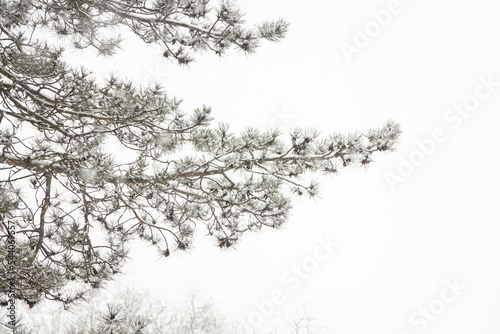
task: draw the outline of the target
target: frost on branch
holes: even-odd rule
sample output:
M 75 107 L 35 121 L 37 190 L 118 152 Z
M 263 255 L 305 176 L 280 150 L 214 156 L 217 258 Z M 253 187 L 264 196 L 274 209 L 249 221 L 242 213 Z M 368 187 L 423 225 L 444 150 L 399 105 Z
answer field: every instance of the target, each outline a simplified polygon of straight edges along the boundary
M 72 39 L 80 47 L 94 46 L 105 54 L 111 53 L 117 41 L 100 38 L 105 29 L 126 25 L 148 43 L 161 43 L 167 48 L 166 55 L 183 63 L 190 59 L 192 52 L 208 49 L 220 54 L 233 45 L 251 53 L 262 38 L 276 42 L 287 31 L 285 22 L 262 23 L 252 30 L 243 27 L 242 15 L 228 2 L 215 9 L 206 1 L 48 1 L 0 0 L 0 28 L 0 252 L 6 250 L 7 220 L 15 221 L 17 231 L 16 248 L 18 298 L 31 306 L 46 297 L 66 304 L 83 297 L 86 289 L 97 289 L 119 272 L 127 254 L 128 240 L 140 238 L 156 246 L 162 255 L 167 256 L 175 249 L 184 250 L 191 247 L 196 229 L 203 229 L 220 248 L 233 246 L 245 232 L 259 230 L 265 227 L 278 228 L 286 221 L 293 195 L 316 196 L 319 186 L 307 182 L 308 173 L 336 173 L 344 167 L 369 165 L 375 152 L 392 151 L 399 135 L 399 126 L 391 122 L 379 129 L 357 134 L 322 136 L 317 131 L 296 129 L 288 135 L 280 135 L 277 130 L 262 131 L 250 128 L 239 134 L 231 133 L 227 125 L 213 126 L 210 107 L 204 106 L 190 113 L 180 110 L 180 101 L 169 97 L 158 87 L 138 89 L 131 83 L 112 76 L 103 83 L 97 83 L 86 69 L 70 69 L 61 59 L 63 51 L 31 37 L 41 25 Z M 5 277 L 7 269 L 4 252 L 0 254 L 0 277 Z M 2 282 L 0 293 L 7 291 Z
M 118 28 L 125 28 L 140 37 L 144 42 L 164 45 L 164 56 L 181 64 L 188 64 L 194 60 L 194 53 L 209 51 L 222 56 L 232 47 L 249 53 L 254 52 L 262 39 L 276 42 L 283 38 L 288 28 L 288 23 L 281 19 L 271 22 L 263 22 L 252 28 L 246 27 L 243 15 L 232 1 L 215 2 L 208 0 L 161 0 L 149 1 L 143 0 L 121 1 L 93 0 L 43 0 L 35 2 L 20 0 L 0 0 L 0 8 L 11 15 L 3 15 L 0 22 L 6 29 L 25 24 L 47 28 L 59 36 L 72 41 L 73 46 L 81 49 L 93 46 L 101 55 L 113 55 L 122 42 L 122 38 L 117 32 Z

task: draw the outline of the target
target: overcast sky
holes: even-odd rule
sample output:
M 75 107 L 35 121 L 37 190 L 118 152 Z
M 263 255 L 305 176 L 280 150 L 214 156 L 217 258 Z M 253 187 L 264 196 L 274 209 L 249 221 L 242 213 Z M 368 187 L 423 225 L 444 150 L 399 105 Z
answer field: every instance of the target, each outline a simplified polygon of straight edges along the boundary
M 402 124 L 403 134 L 397 152 L 375 156 L 377 161 L 367 169 L 349 169 L 334 177 L 316 177 L 321 184 L 321 199 L 297 199 L 289 222 L 280 231 L 268 230 L 245 236 L 235 250 L 220 251 L 201 229 L 194 250 L 174 254 L 168 259 L 160 259 L 154 250 L 135 247 L 120 284 L 147 290 L 168 300 L 179 298 L 195 290 L 211 298 L 220 310 L 255 327 L 256 333 L 265 333 L 266 324 L 274 315 L 290 312 L 295 305 L 306 306 L 311 314 L 338 334 L 499 333 L 500 296 L 499 189 L 500 89 L 499 2 L 494 0 L 400 0 L 312 1 L 254 0 L 238 1 L 249 23 L 282 17 L 292 24 L 287 39 L 277 44 L 264 43 L 257 53 L 249 56 L 235 52 L 222 59 L 206 54 L 188 68 L 181 68 L 161 58 L 162 49 L 145 47 L 129 39 L 121 52 L 110 61 L 100 60 L 94 63 L 96 73 L 106 73 L 113 68 L 142 83 L 161 82 L 169 94 L 183 99 L 185 111 L 206 104 L 213 107 L 216 122 L 227 122 L 236 132 L 246 126 L 291 128 L 297 126 L 319 128 L 323 133 L 361 131 L 382 126 L 389 118 Z

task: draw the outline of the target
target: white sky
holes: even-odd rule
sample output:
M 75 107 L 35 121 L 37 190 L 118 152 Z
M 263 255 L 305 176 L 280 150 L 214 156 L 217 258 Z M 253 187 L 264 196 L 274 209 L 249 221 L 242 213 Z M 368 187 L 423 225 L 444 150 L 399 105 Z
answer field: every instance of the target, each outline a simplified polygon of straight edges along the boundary
M 276 313 L 289 311 L 292 305 L 306 306 L 311 314 L 339 334 L 464 333 L 498 333 L 500 305 L 499 181 L 500 151 L 497 144 L 500 138 L 499 125 L 500 85 L 458 126 L 444 119 L 448 109 L 465 100 L 471 102 L 482 77 L 500 81 L 499 2 L 492 0 L 400 0 L 400 12 L 348 63 L 341 50 L 342 43 L 353 44 L 357 27 L 363 29 L 374 20 L 370 13 L 389 7 L 389 0 L 321 1 L 252 0 L 238 2 L 250 22 L 283 17 L 292 24 L 288 37 L 279 44 L 264 43 L 257 53 L 249 56 L 237 52 L 223 59 L 210 55 L 201 56 L 190 68 L 180 68 L 161 59 L 161 49 L 148 48 L 131 41 L 111 62 L 100 59 L 96 64 L 96 73 L 116 68 L 138 82 L 160 81 L 171 95 L 184 99 L 185 111 L 206 104 L 213 107 L 216 122 L 228 122 L 235 131 L 244 127 L 316 127 L 324 133 L 364 130 L 382 125 L 389 118 L 401 123 L 404 132 L 397 152 L 378 156 L 370 168 L 346 170 L 336 177 L 319 177 L 323 198 L 313 200 L 297 199 L 290 221 L 279 231 L 268 230 L 244 237 L 236 250 L 221 251 L 201 232 L 194 250 L 161 260 L 153 249 L 133 248 L 132 258 L 120 283 L 147 289 L 166 299 L 179 298 L 195 289 L 211 297 L 219 309 L 233 317 L 246 319 L 258 310 L 254 304 L 269 298 L 275 289 L 283 291 L 285 303 L 276 306 Z M 401 160 L 418 155 L 416 141 L 427 140 L 438 127 L 446 137 L 412 174 L 392 189 L 386 180 L 387 173 L 397 173 Z M 317 239 L 329 237 L 341 245 L 304 280 L 298 289 L 283 280 L 292 266 L 308 262 L 319 244 Z M 453 302 L 442 303 L 442 293 L 454 279 L 466 287 Z M 414 313 L 431 306 L 432 321 Z M 265 333 L 264 324 L 255 331 Z

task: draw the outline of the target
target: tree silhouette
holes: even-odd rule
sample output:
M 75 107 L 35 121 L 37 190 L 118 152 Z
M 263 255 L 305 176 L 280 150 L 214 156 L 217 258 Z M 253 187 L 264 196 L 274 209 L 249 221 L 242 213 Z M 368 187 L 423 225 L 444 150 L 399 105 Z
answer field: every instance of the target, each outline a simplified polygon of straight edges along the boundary
M 288 311 L 286 317 L 279 314 L 269 317 L 269 324 L 256 328 L 249 328 L 241 325 L 237 320 L 233 320 L 230 316 L 219 311 L 214 303 L 203 298 L 200 294 L 192 292 L 184 300 L 175 300 L 155 297 L 146 291 L 139 291 L 128 288 L 110 294 L 106 299 L 113 302 L 103 301 L 101 294 L 97 293 L 85 301 L 72 305 L 71 312 L 61 312 L 61 305 L 50 305 L 53 312 L 42 313 L 33 313 L 21 322 L 20 328 L 26 334 L 44 334 L 48 333 L 69 334 L 161 334 L 246 334 L 255 333 L 278 334 L 332 334 L 333 330 L 325 326 L 309 312 L 300 307 L 294 307 L 295 311 Z

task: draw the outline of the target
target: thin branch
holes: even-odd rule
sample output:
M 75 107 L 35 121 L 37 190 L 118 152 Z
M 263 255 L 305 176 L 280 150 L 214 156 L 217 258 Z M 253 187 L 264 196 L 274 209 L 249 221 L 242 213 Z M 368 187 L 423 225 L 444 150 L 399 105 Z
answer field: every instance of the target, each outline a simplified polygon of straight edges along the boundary
M 33 256 L 30 262 L 32 264 L 42 246 L 44 237 L 45 221 L 45 216 L 50 205 L 51 189 L 51 184 L 52 176 L 49 172 L 46 175 L 45 193 L 45 197 L 42 204 L 40 216 L 40 220 L 39 235 L 38 242 L 34 251 Z

